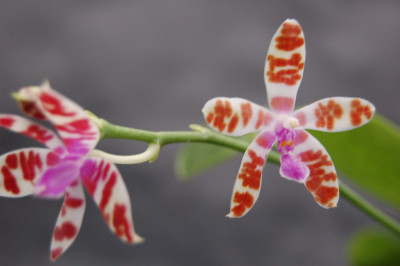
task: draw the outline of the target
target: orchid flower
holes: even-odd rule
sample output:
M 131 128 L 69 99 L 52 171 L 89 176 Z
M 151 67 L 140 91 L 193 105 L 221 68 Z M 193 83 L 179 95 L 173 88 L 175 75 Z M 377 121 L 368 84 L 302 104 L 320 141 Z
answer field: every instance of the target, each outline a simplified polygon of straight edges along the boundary
M 337 97 L 323 99 L 301 108 L 293 112 L 297 91 L 302 79 L 305 59 L 305 42 L 302 29 L 297 21 L 292 19 L 287 19 L 279 28 L 273 37 L 267 54 L 264 72 L 264 79 L 266 85 L 270 110 L 244 99 L 220 97 L 209 100 L 205 105 L 202 111 L 206 121 L 210 127 L 224 134 L 232 136 L 238 136 L 254 132 L 259 132 L 247 149 L 243 157 L 233 190 L 230 212 L 227 217 L 242 217 L 252 208 L 259 195 L 261 184 L 262 170 L 268 154 L 276 141 L 277 149 L 281 154 L 281 161 L 280 173 L 282 177 L 304 184 L 319 205 L 325 208 L 336 207 L 339 198 L 338 179 L 333 163 L 328 153 L 318 140 L 304 130 L 309 129 L 331 132 L 346 131 L 364 125 L 372 118 L 375 108 L 370 102 L 359 98 Z
M 0 157 L 0 196 L 9 197 L 20 197 L 32 194 L 41 197 L 58 198 L 64 195 L 64 200 L 54 231 L 51 246 L 51 259 L 55 260 L 68 249 L 75 239 L 80 229 L 86 205 L 82 182 L 98 206 L 108 226 L 122 241 L 130 243 L 138 243 L 142 241 L 141 237 L 135 233 L 132 219 L 129 195 L 119 172 L 114 164 L 102 158 L 90 157 L 90 153 L 96 145 L 100 137 L 100 132 L 98 127 L 80 106 L 50 88 L 48 82 L 39 87 L 26 87 L 14 95 L 24 113 L 32 117 L 48 121 L 57 129 L 58 135 L 48 128 L 19 116 L 10 114 L 0 114 L 0 125 L 10 130 L 30 137 L 43 144 L 48 148 L 26 148 L 10 152 Z

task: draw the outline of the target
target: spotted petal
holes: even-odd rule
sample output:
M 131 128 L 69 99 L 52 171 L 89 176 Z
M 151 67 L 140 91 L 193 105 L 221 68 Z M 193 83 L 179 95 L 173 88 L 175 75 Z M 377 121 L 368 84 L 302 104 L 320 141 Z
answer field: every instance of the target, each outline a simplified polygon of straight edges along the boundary
M 37 103 L 38 107 L 50 122 L 54 125 L 62 139 L 69 152 L 69 153 L 81 155 L 85 155 L 94 148 L 98 141 L 100 136 L 99 130 L 95 123 L 90 118 L 86 112 L 77 104 L 53 90 L 49 89 L 47 90 L 41 90 L 38 96 Z
M 33 193 L 36 184 L 41 175 L 48 167 L 49 163 L 54 154 L 51 150 L 43 148 L 32 148 L 30 149 L 22 149 L 13 151 L 0 156 L 0 166 L 1 170 L 0 179 L 0 196 L 9 197 L 21 197 L 29 195 Z
M 311 173 L 305 183 L 307 188 L 319 205 L 325 208 L 329 208 L 336 207 L 339 197 L 338 178 L 332 161 L 328 153 L 319 141 L 303 129 L 295 129 L 295 148 L 293 152 L 301 161 L 307 165 Z
M 273 37 L 269 47 L 264 70 L 264 79 L 267 89 L 268 100 L 270 108 L 276 112 L 290 113 L 293 109 L 298 89 L 302 79 L 305 60 L 305 42 L 303 32 L 298 22 L 293 19 L 287 19 L 279 28 Z
M 54 262 L 59 256 L 65 252 L 74 241 L 78 234 L 81 226 L 85 210 L 86 205 L 84 193 L 81 183 L 77 180 L 76 182 L 67 187 L 65 196 L 62 208 L 58 217 L 54 231 L 52 240 L 51 245 L 51 258 Z
M 297 117 L 302 127 L 308 129 L 313 129 L 322 131 L 335 132 L 349 130 L 363 125 L 369 122 L 373 117 L 375 110 L 374 105 L 364 99 L 344 97 L 334 97 L 323 99 L 306 106 L 294 112 L 294 116 Z
M 253 206 L 258 198 L 261 185 L 262 171 L 266 158 L 276 139 L 275 134 L 268 130 L 261 131 L 248 147 L 243 157 L 239 171 L 234 186 L 231 201 L 231 208 L 230 213 L 226 216 L 233 218 L 239 218 L 246 214 Z
M 86 160 L 81 170 L 81 179 L 88 191 L 92 196 L 99 208 L 105 220 L 112 232 L 113 232 L 123 241 L 130 243 L 138 243 L 142 241 L 141 237 L 135 233 L 134 229 L 129 196 L 121 175 L 115 165 L 102 159 L 95 158 L 91 158 Z
M 24 118 L 17 115 L 7 114 L 0 114 L 0 126 L 1 126 L 10 130 L 30 137 L 43 144 L 47 147 L 51 149 L 63 149 L 63 144 L 57 135 L 51 130 L 41 125 Z
M 234 136 L 239 136 L 260 130 L 260 128 L 269 126 L 274 121 L 274 114 L 265 108 L 247 100 L 239 98 L 234 98 L 218 97 L 210 100 L 206 103 L 202 110 L 205 119 L 210 127 L 224 134 Z

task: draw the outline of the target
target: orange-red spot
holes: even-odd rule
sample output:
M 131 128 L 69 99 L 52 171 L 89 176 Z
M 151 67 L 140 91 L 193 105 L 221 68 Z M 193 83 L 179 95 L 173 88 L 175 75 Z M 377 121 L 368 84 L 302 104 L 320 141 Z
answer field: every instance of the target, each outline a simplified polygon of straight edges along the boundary
M 308 134 L 304 131 L 300 130 L 296 130 L 295 133 L 294 141 L 295 145 L 301 144 L 302 143 L 306 141 L 308 137 Z
M 313 193 L 315 200 L 321 204 L 326 205 L 338 196 L 338 189 L 335 187 L 330 187 L 323 185 L 323 181 L 336 181 L 337 177 L 336 173 L 332 171 L 332 172 L 327 173 L 324 167 L 333 165 L 327 154 L 323 154 L 321 150 L 314 152 L 313 150 L 309 150 L 299 154 L 300 159 L 305 163 L 306 163 L 310 170 L 310 174 L 305 184 L 308 190 Z M 335 205 L 332 202 L 331 206 Z
M 285 51 L 290 51 L 294 50 L 303 45 L 304 45 L 304 38 L 298 36 L 301 34 L 302 30 L 300 26 L 300 25 L 287 22 L 282 25 L 281 35 L 280 35 L 274 40 L 277 42 L 276 47 L 277 49 Z
M 235 130 L 239 120 L 239 118 L 237 114 L 235 114 L 230 121 L 228 127 L 228 132 L 231 133 Z
M 75 225 L 71 222 L 67 221 L 68 222 L 64 222 L 61 226 L 56 227 L 54 233 L 54 239 L 58 241 L 62 241 L 64 238 L 71 239 L 76 235 L 78 231 Z
M 290 97 L 286 97 L 276 96 L 278 97 L 273 97 L 271 100 L 271 107 L 276 111 L 291 111 L 294 105 L 294 99 Z
M 231 209 L 231 211 L 235 216 L 240 217 L 244 214 L 245 210 L 252 207 L 254 203 L 254 198 L 249 192 L 239 193 L 241 192 L 236 192 L 234 196 L 233 202 L 238 203 L 235 207 Z
M 306 116 L 304 112 L 299 112 L 295 114 L 295 118 L 297 118 L 299 122 L 300 127 L 301 126 L 305 126 L 306 122 Z
M 111 197 L 113 191 L 112 191 L 117 181 L 117 174 L 114 172 L 112 172 L 111 175 L 102 192 L 102 196 L 101 201 L 99 205 L 100 210 L 104 213 L 105 208 L 107 205 Z
M 28 181 L 33 181 L 33 180 L 35 176 L 35 166 L 38 166 L 37 163 L 34 152 L 32 150 L 30 151 L 29 152 L 27 157 L 23 151 L 22 150 L 19 154 L 19 159 L 21 167 L 22 172 L 23 174 L 23 178 Z
M 269 62 L 269 70 L 267 70 L 266 74 L 269 78 L 268 79 L 269 82 L 278 83 L 282 83 L 291 86 L 295 85 L 301 78 L 300 70 L 304 69 L 304 60 L 302 63 L 302 56 L 298 53 L 293 53 L 290 59 L 275 57 L 272 54 L 268 55 L 267 59 Z
M 252 117 L 252 108 L 250 103 L 249 102 L 247 103 L 242 103 L 240 107 L 241 107 L 241 114 L 243 118 L 243 127 L 246 127 L 249 121 Z
M 332 130 L 334 127 L 334 123 L 335 119 L 339 119 L 341 118 L 343 114 L 343 110 L 340 104 L 337 103 L 333 100 L 329 100 L 327 104 L 328 105 L 324 105 L 320 102 L 315 110 L 315 115 L 317 119 L 316 123 L 316 127 L 319 128 L 325 128 L 325 126 L 328 130 Z
M 351 104 L 350 119 L 353 126 L 357 126 L 361 124 L 362 122 L 362 117 L 365 116 L 368 120 L 371 119 L 371 118 L 373 114 L 371 108 L 367 105 L 363 106 L 360 101 L 361 100 L 355 99 L 351 101 Z
M 261 170 L 257 169 L 259 165 L 261 169 L 264 164 L 264 160 L 265 161 L 262 157 L 257 156 L 257 154 L 252 150 L 248 150 L 248 154 L 251 160 L 251 161 L 244 162 L 238 175 L 238 178 L 242 179 L 242 186 L 244 187 L 248 187 L 254 189 L 259 189 L 260 187 L 261 177 L 262 173 Z
M 266 126 L 272 121 L 273 117 L 269 114 L 265 113 L 261 110 L 259 110 L 258 113 L 258 119 L 256 123 L 255 128 L 256 130 L 260 128 L 262 126 Z
M 131 243 L 133 242 L 133 238 L 131 230 L 131 225 L 127 216 L 127 213 L 126 206 L 121 204 L 115 204 L 114 208 L 113 217 L 113 227 L 115 228 L 115 232 L 118 236 L 126 241 Z
M 226 128 L 227 124 L 225 123 L 225 119 L 229 119 L 231 117 L 232 113 L 232 108 L 230 103 L 227 99 L 224 103 L 222 100 L 217 100 L 216 105 L 215 103 L 213 114 L 212 112 L 208 114 L 207 118 L 207 122 L 220 131 L 222 131 Z

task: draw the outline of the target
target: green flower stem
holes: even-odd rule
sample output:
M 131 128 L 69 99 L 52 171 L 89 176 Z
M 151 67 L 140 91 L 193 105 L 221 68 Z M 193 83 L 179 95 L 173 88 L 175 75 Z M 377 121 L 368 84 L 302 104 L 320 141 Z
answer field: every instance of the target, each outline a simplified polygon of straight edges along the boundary
M 125 127 L 114 125 L 102 119 L 98 119 L 97 121 L 102 131 L 102 138 L 130 139 L 142 141 L 152 144 L 158 144 L 160 148 L 165 145 L 173 143 L 196 142 L 210 143 L 231 148 L 235 150 L 243 152 L 247 149 L 249 142 L 241 140 L 237 138 L 227 136 L 199 125 L 192 125 L 189 127 L 195 131 L 162 131 L 156 132 L 152 131 L 148 131 Z M 365 199 L 340 181 L 340 191 L 341 195 L 363 212 L 400 237 L 400 224 L 395 220 L 371 204 Z M 268 161 L 276 164 L 280 164 L 280 154 L 274 151 L 271 151 L 268 156 Z
M 375 220 L 394 233 L 400 236 L 400 223 L 395 220 L 382 211 L 371 204 L 360 195 L 353 190 L 344 183 L 340 181 L 340 194 L 363 212 Z

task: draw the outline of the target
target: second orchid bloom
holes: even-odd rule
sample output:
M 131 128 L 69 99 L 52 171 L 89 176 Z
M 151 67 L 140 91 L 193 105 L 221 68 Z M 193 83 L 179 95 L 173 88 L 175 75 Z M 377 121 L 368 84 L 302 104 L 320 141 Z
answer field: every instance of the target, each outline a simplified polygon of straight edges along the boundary
M 73 102 L 50 88 L 47 82 L 39 87 L 26 87 L 15 95 L 24 113 L 32 117 L 50 122 L 57 129 L 58 135 L 48 128 L 19 116 L 10 114 L 0 114 L 0 125 L 12 131 L 31 137 L 46 146 L 48 148 L 26 148 L 10 152 L 0 157 L 0 166 L 2 175 L 0 175 L 0 196 L 9 197 L 19 197 L 34 194 L 40 197 L 57 198 L 65 195 L 63 205 L 56 223 L 51 244 L 51 257 L 54 261 L 73 243 L 80 229 L 86 206 L 82 182 L 98 206 L 108 226 L 123 242 L 136 243 L 143 241 L 134 231 L 129 196 L 121 175 L 114 164 L 104 159 L 90 156 L 90 152 L 93 150 L 100 138 L 100 132 L 97 126 L 82 108 Z
M 238 136 L 254 132 L 259 132 L 247 149 L 243 157 L 233 190 L 230 212 L 227 217 L 242 217 L 252 208 L 259 195 L 261 184 L 262 170 L 269 152 L 276 141 L 278 150 L 281 154 L 281 162 L 280 173 L 282 177 L 304 184 L 319 205 L 325 208 L 331 208 L 336 206 L 339 198 L 339 191 L 337 175 L 331 159 L 328 153 L 318 140 L 308 133 L 305 129 L 311 129 L 329 132 L 345 131 L 361 126 L 370 121 L 376 108 L 369 102 L 361 98 L 338 97 L 326 98 L 294 111 L 294 105 L 297 92 L 302 79 L 305 60 L 305 42 L 302 30 L 298 22 L 292 19 L 287 19 L 278 29 L 271 41 L 265 63 L 264 76 L 268 97 L 268 101 L 271 111 L 263 107 L 244 99 L 220 97 L 214 98 L 207 102 L 202 110 L 206 121 L 210 127 L 226 135 Z

